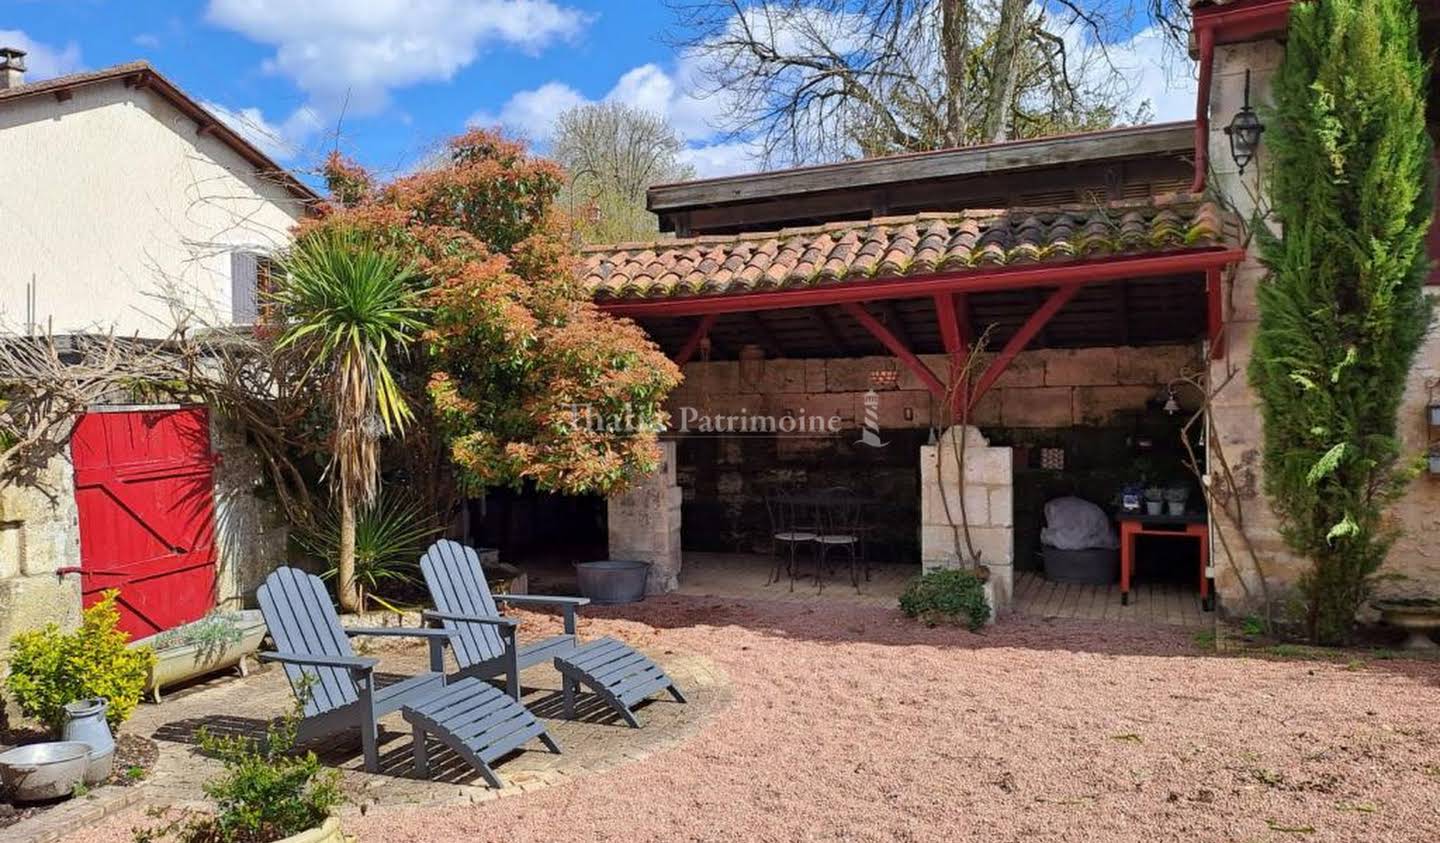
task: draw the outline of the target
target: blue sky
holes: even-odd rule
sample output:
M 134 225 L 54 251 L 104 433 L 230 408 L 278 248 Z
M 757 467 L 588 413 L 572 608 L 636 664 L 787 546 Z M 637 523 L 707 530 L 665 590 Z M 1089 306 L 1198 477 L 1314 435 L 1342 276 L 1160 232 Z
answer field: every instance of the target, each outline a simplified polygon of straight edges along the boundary
M 691 94 L 686 61 L 665 40 L 674 15 L 660 0 L 141 0 L 0 0 L 0 42 L 29 49 L 30 80 L 144 58 L 290 167 L 311 168 L 338 140 L 341 148 L 380 172 L 404 171 L 469 122 L 498 123 L 543 145 L 553 116 L 571 104 L 611 97 L 666 115 L 686 142 L 688 159 L 703 176 L 756 169 L 752 146 L 727 139 L 716 128 L 720 103 Z M 1193 108 L 1193 81 L 1158 66 L 1158 42 L 1142 32 L 1116 47 L 1123 61 L 1135 62 L 1136 99 L 1150 98 L 1158 119 L 1184 118 Z

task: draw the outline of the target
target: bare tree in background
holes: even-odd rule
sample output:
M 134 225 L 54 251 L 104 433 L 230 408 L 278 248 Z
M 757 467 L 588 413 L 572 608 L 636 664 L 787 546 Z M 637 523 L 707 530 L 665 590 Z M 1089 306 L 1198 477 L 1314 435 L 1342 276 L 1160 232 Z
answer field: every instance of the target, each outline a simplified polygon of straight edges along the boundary
M 588 242 L 612 242 L 653 238 L 657 232 L 656 218 L 645 209 L 646 189 L 653 184 L 692 178 L 694 171 L 679 158 L 684 147 L 673 128 L 660 116 L 617 101 L 581 105 L 567 110 L 556 119 L 550 155 L 566 168 L 570 180 L 560 198 L 561 207 L 574 206 L 577 232 Z
M 717 97 L 725 107 L 724 127 L 734 136 L 755 139 L 767 164 L 784 165 L 959 146 L 1101 128 L 1149 119 L 1149 103 L 1130 104 L 1128 82 L 1110 63 L 1104 44 L 1130 32 L 1136 16 L 1144 15 L 1176 45 L 1188 30 L 1187 0 L 717 0 L 670 0 L 679 17 L 679 41 L 696 68 L 690 81 L 702 96 Z

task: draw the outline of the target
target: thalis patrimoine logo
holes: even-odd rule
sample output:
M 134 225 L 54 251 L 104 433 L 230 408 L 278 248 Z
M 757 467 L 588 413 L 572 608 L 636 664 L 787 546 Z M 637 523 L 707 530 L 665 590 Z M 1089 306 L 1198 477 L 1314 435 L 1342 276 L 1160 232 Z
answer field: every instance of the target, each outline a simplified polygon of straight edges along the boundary
M 857 443 L 873 448 L 882 448 L 889 443 L 880 439 L 880 431 L 878 419 L 879 395 L 873 388 L 866 391 L 863 396 L 864 408 L 862 434 Z

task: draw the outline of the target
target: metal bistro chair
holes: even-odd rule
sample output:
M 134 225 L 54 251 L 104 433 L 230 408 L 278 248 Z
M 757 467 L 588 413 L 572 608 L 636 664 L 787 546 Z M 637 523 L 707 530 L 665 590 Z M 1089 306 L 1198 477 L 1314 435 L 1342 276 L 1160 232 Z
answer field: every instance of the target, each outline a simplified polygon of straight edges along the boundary
M 793 495 L 766 492 L 764 500 L 771 527 L 771 545 L 772 567 L 766 582 L 767 587 L 779 581 L 782 561 L 790 581 L 790 589 L 793 593 L 796 571 L 796 547 L 802 545 L 812 546 L 818 535 L 809 519 L 802 517 L 803 508 Z M 789 560 L 782 559 L 780 548 L 782 544 L 786 546 Z
M 861 523 L 864 508 L 863 503 L 849 488 L 835 487 L 823 491 L 817 513 L 820 533 L 814 540 L 817 547 L 817 560 L 816 571 L 818 590 L 823 592 L 824 580 L 828 572 L 827 563 L 832 549 L 843 548 L 848 555 L 851 582 L 858 594 L 860 590 L 861 562 L 860 548 L 864 529 Z M 865 578 L 869 580 L 868 563 Z

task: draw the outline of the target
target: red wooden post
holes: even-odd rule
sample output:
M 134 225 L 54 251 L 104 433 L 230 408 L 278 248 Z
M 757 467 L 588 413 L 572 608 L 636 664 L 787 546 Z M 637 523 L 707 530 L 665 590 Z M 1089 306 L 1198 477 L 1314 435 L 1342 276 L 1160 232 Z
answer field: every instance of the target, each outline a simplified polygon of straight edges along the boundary
M 1209 269 L 1206 275 L 1208 335 L 1210 343 L 1210 354 L 1212 359 L 1219 359 L 1224 356 L 1223 275 L 1221 269 Z
M 1082 284 L 1072 283 L 1058 289 L 1034 312 L 1011 338 L 988 367 L 977 383 L 969 400 L 969 405 L 972 410 L 980 399 L 1003 373 L 1015 356 L 1027 346 L 1039 332 L 1078 292 Z
M 691 359 L 718 317 L 714 312 L 702 315 L 693 333 L 679 351 L 674 359 L 675 365 L 683 367 Z
M 968 337 L 968 316 L 962 321 L 959 311 L 969 309 L 964 294 L 942 293 L 934 296 L 934 305 L 943 343 L 949 357 L 949 386 L 952 391 L 951 400 L 952 421 L 959 420 L 968 404 L 967 389 L 968 384 L 962 382 L 964 365 L 970 352 Z
M 860 304 L 855 302 L 845 302 L 840 306 L 867 330 L 920 378 L 932 392 L 943 401 L 946 396 L 945 384 L 940 381 L 928 367 Z

